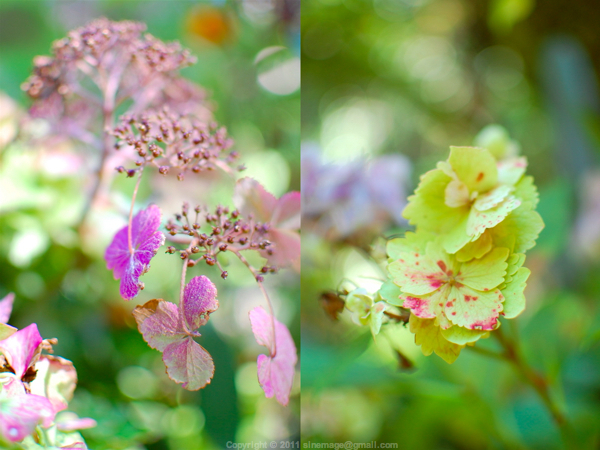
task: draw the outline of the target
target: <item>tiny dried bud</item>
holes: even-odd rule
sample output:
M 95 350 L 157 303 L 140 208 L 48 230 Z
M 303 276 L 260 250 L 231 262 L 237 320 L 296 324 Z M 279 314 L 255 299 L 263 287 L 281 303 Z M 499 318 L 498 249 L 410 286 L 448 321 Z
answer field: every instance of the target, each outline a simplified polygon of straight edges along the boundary
M 250 226 L 247 224 L 243 224 L 241 228 L 241 231 L 244 233 L 249 233 L 250 231 Z
M 180 256 L 182 260 L 185 260 L 189 256 L 187 252 L 186 251 L 182 251 Z
M 193 223 L 192 227 L 196 230 L 200 228 L 200 225 L 197 223 Z
M 243 245 L 244 245 L 248 242 L 248 238 L 247 237 L 243 237 L 238 240 L 238 242 Z
M 206 245 L 211 246 L 213 245 L 215 241 L 214 240 L 213 238 L 210 238 L 206 240 Z
M 183 181 L 184 179 L 184 174 L 185 173 L 181 172 L 177 175 L 177 179 L 180 181 Z
M 256 281 L 260 283 L 264 281 L 264 277 L 261 275 L 257 275 L 256 277 Z
M 115 168 L 116 171 L 120 173 L 122 173 L 126 171 L 126 170 L 123 166 L 119 166 Z
M 194 246 L 193 248 L 192 246 L 191 252 L 195 254 L 196 253 L 200 252 L 200 250 L 198 246 Z
M 182 226 L 183 230 L 188 231 L 190 230 L 190 227 L 186 224 L 185 224 Z
M 200 213 L 201 209 L 201 208 L 198 204 L 194 209 L 196 213 Z
M 269 272 L 269 268 L 268 266 L 264 266 L 261 268 L 261 272 L 266 274 L 267 273 Z
M 228 273 L 227 271 L 223 271 L 221 274 L 221 276 L 224 280 L 225 279 L 228 277 Z
M 212 230 L 212 235 L 220 235 L 222 231 L 223 230 L 219 227 L 213 227 Z
M 231 217 L 235 219 L 239 217 L 240 213 L 237 209 L 233 211 L 232 210 Z
M 176 250 L 177 249 L 173 246 L 168 246 L 166 251 L 165 253 L 173 254 Z
M 259 247 L 264 250 L 265 249 L 272 244 L 271 243 L 271 242 L 267 240 L 263 240 L 265 241 L 260 242 Z
M 169 167 L 167 166 L 160 166 L 159 169 L 159 173 L 165 175 L 168 173 Z
M 227 250 L 227 244 L 222 244 L 219 246 L 219 250 L 223 252 Z
M 205 259 L 206 263 L 211 266 L 213 266 L 217 263 L 216 262 L 214 258 L 210 256 L 206 256 Z
M 227 242 L 231 244 L 234 243 L 234 237 L 232 236 L 228 236 L 227 238 Z
M 251 242 L 250 245 L 251 248 L 254 249 L 258 248 L 258 244 L 255 242 Z
M 136 171 L 135 169 L 131 169 L 127 171 L 127 177 L 129 177 L 130 178 L 135 176 Z

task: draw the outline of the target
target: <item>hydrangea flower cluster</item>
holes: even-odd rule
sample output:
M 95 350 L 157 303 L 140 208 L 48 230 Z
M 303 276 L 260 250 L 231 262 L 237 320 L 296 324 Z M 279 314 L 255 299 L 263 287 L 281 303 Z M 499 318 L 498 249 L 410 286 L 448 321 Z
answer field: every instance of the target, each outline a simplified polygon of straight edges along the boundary
M 144 167 L 150 164 L 157 168 L 161 174 L 165 175 L 172 169 L 177 171 L 177 176 L 180 181 L 184 179 L 185 172 L 190 171 L 196 173 L 212 170 L 217 166 L 227 171 L 231 170 L 229 166 L 238 158 L 238 152 L 227 152 L 233 144 L 232 140 L 227 137 L 227 130 L 223 127 L 217 127 L 216 123 L 208 123 L 198 120 L 195 116 L 176 114 L 165 106 L 161 111 L 138 115 L 126 115 L 121 117 L 119 125 L 112 131 L 117 140 L 116 149 L 122 149 L 124 153 L 140 156 L 135 159 L 135 167 Z M 116 170 L 127 173 L 130 178 L 140 169 L 133 168 L 129 169 L 119 166 Z
M 426 356 L 434 352 L 451 364 L 466 345 L 471 345 L 500 326 L 500 318 L 513 319 L 525 309 L 524 290 L 530 271 L 523 266 L 526 251 L 534 246 L 536 238 L 543 227 L 543 221 L 535 209 L 539 198 L 532 177 L 525 175 L 527 162 L 524 157 L 508 156 L 503 152 L 474 147 L 451 147 L 449 158 L 421 177 L 420 184 L 402 213 L 417 230 L 387 243 L 388 269 L 393 285 L 387 284 L 382 295 L 390 304 L 410 310 L 409 328 Z
M 127 99 L 134 101 L 130 111 L 135 112 L 152 107 L 168 105 L 186 113 L 190 112 L 189 107 L 204 100 L 203 90 L 177 75 L 177 70 L 195 63 L 195 58 L 177 42 L 165 43 L 144 32 L 146 28 L 144 23 L 128 21 L 114 22 L 104 18 L 100 18 L 70 32 L 68 36 L 55 42 L 52 48 L 53 56 L 39 56 L 34 59 L 34 72 L 21 88 L 35 101 L 30 112 L 35 117 L 41 117 L 51 120 L 55 126 L 55 132 L 81 138 L 84 131 L 94 131 L 103 111 L 111 111 Z M 99 98 L 89 86 L 87 80 L 91 80 L 103 94 L 104 98 Z
M 9 294 L 0 303 L 0 445 L 4 448 L 10 448 L 18 442 L 27 448 L 34 446 L 38 447 L 36 443 L 43 442 L 44 448 L 57 449 L 88 449 L 83 439 L 77 430 L 94 427 L 97 422 L 88 418 L 79 419 L 72 413 L 64 414 L 77 384 L 77 373 L 71 361 L 42 352 L 52 353 L 52 346 L 57 344 L 57 339 L 42 339 L 35 323 L 19 330 L 5 323 L 9 320 L 15 295 Z

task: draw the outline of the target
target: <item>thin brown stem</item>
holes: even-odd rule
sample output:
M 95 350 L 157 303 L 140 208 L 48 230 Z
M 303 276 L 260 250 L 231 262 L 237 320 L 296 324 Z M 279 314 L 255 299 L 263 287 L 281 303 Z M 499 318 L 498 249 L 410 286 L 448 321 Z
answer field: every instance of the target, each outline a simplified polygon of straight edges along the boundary
M 510 338 L 504 334 L 501 327 L 493 333 L 501 345 L 504 351 L 501 357 L 510 362 L 517 372 L 536 392 L 546 407 L 560 431 L 562 438 L 567 449 L 577 449 L 572 430 L 563 412 L 552 397 L 549 384 L 546 379 L 527 364 L 518 345 L 516 340 Z

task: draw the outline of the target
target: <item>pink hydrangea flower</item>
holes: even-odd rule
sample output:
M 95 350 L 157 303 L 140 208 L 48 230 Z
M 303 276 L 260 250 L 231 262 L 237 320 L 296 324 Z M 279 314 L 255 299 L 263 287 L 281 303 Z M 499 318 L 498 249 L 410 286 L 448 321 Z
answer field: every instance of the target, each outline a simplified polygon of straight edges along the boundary
M 55 413 L 49 400 L 41 396 L 23 393 L 18 395 L 9 395 L 8 389 L 4 388 L 0 390 L 0 441 L 3 440 L 13 442 L 19 442 L 32 433 L 37 425 L 41 424 L 45 427 L 50 426 L 54 418 Z
M 284 406 L 288 404 L 294 376 L 294 368 L 297 362 L 296 347 L 289 331 L 285 325 L 274 319 L 260 306 L 251 310 L 249 314 L 252 330 L 258 343 L 268 348 L 270 355 L 260 354 L 257 360 L 258 368 L 258 380 L 267 398 L 276 397 L 277 401 Z
M 160 225 L 161 212 L 157 205 L 150 205 L 149 207 L 138 212 L 132 220 L 131 233 L 131 250 L 128 243 L 128 225 L 118 231 L 105 253 L 105 258 L 108 270 L 113 270 L 114 278 L 121 279 L 120 288 L 120 294 L 124 299 L 129 300 L 133 298 L 139 293 L 140 287 L 139 277 L 148 270 L 150 261 L 156 253 L 159 247 L 163 245 L 165 237 L 158 229 Z
M 301 243 L 299 231 L 301 220 L 301 199 L 300 192 L 295 191 L 286 193 L 278 199 L 270 193 L 256 180 L 246 177 L 237 181 L 234 197 L 234 202 L 237 208 L 246 216 L 252 214 L 257 221 L 269 225 L 269 230 L 266 236 L 272 245 L 260 253 L 268 259 L 269 263 L 277 267 L 283 267 L 292 265 L 299 270 Z
M 213 283 L 205 276 L 193 277 L 185 288 L 182 304 L 179 306 L 161 299 L 155 299 L 135 308 L 133 314 L 138 324 L 138 328 L 149 346 L 162 352 L 168 375 L 174 382 L 181 383 L 184 388 L 190 390 L 199 390 L 209 383 L 214 373 L 214 364 L 211 355 L 192 338 L 200 336 L 196 330 L 201 326 L 206 324 L 211 313 L 218 309 L 217 290 Z

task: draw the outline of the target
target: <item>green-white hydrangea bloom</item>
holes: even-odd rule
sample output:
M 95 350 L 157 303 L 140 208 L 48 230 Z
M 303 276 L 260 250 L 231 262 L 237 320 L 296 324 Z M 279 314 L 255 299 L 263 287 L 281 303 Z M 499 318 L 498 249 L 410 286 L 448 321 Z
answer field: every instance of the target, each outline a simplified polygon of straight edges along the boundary
M 511 254 L 506 247 L 495 247 L 483 256 L 466 261 L 460 261 L 455 255 L 447 253 L 436 236 L 423 230 L 416 233 L 407 233 L 405 237 L 389 241 L 387 249 L 390 260 L 388 269 L 393 281 L 401 289 L 396 304 L 411 310 L 410 328 L 416 335 L 417 344 L 421 343 L 423 352 L 429 354 L 434 351 L 450 363 L 454 360 L 464 345 L 473 343 L 498 327 L 500 315 L 511 318 L 521 313 L 525 306 L 524 290 L 529 273 L 528 269 L 521 267 L 525 259 L 524 254 Z
M 358 288 L 348 294 L 345 303 L 347 309 L 352 312 L 352 320 L 359 325 L 369 325 L 374 338 L 379 333 L 383 322 L 384 313 L 387 308 L 387 304 L 383 301 L 375 302 L 373 299 L 364 288 Z
M 447 253 L 455 254 L 471 242 L 475 242 L 489 229 L 496 227 L 512 212 L 527 202 L 526 210 L 531 212 L 537 193 L 531 181 L 523 177 L 527 164 L 525 157 L 513 157 L 498 162 L 489 150 L 473 147 L 451 147 L 449 160 L 438 164 L 438 168 L 424 174 L 414 195 L 409 198 L 409 203 L 402 214 L 412 223 L 422 229 L 443 235 L 442 244 Z M 477 245 L 489 245 L 484 242 Z

